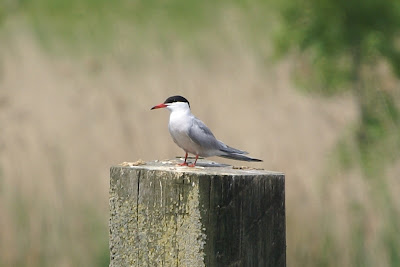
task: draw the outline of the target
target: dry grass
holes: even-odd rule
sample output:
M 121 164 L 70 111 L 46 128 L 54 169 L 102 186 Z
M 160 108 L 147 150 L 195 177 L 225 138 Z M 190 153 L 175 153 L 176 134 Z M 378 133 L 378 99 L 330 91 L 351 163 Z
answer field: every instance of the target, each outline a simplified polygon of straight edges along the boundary
M 338 263 L 330 266 L 351 266 L 353 253 L 349 240 L 352 229 L 351 203 L 354 198 L 362 205 L 370 205 L 368 186 L 359 173 L 329 173 L 323 181 L 329 155 L 343 131 L 357 119 L 356 109 L 352 98 L 347 95 L 330 99 L 300 95 L 290 83 L 290 62 L 283 63 L 278 66 L 266 68 L 260 64 L 258 58 L 240 38 L 232 38 L 232 47 L 228 49 L 214 44 L 208 52 L 211 56 L 202 61 L 177 40 L 168 50 L 154 44 L 147 46 L 147 54 L 137 55 L 134 48 L 129 50 L 123 40 L 107 55 L 98 57 L 92 55 L 82 58 L 48 55 L 28 33 L 16 32 L 8 35 L 6 45 L 2 48 L 0 88 L 0 119 L 1 123 L 0 152 L 0 266 L 106 266 L 108 254 L 108 179 L 110 166 L 125 161 L 164 159 L 183 154 L 170 138 L 167 128 L 168 111 L 150 111 L 150 107 L 161 102 L 170 95 L 181 94 L 190 99 L 193 112 L 210 126 L 218 138 L 232 146 L 250 151 L 252 156 L 264 159 L 263 163 L 249 165 L 286 172 L 288 266 L 317 266 L 315 254 L 320 254 L 325 241 L 322 237 L 329 233 L 334 237 L 332 251 Z M 378 211 L 371 209 L 369 213 L 371 232 L 369 240 L 371 252 L 383 255 L 373 237 L 381 223 Z M 235 164 L 243 163 L 216 158 L 215 160 Z M 392 168 L 392 177 L 398 176 L 399 168 Z M 399 187 L 398 179 L 390 179 L 394 186 Z

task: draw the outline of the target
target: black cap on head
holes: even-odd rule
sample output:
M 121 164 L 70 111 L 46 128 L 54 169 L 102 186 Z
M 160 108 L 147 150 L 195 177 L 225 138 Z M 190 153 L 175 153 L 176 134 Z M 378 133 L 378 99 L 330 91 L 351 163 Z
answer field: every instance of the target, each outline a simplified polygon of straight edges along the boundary
M 177 95 L 178 96 L 172 96 L 168 98 L 164 101 L 164 104 L 178 102 L 184 102 L 188 103 L 188 104 L 190 108 L 190 104 L 189 101 L 185 98 L 181 96 Z

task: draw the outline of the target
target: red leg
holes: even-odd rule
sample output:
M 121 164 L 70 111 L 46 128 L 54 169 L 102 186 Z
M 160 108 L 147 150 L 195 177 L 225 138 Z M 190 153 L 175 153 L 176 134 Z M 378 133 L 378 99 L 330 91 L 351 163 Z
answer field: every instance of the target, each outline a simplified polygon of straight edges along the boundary
M 184 163 L 179 164 L 177 165 L 183 166 L 187 166 L 188 165 L 186 161 L 188 156 L 188 154 L 186 151 Z
M 199 156 L 197 155 L 196 154 L 195 162 L 193 164 L 187 165 L 190 167 L 195 167 L 197 161 Z

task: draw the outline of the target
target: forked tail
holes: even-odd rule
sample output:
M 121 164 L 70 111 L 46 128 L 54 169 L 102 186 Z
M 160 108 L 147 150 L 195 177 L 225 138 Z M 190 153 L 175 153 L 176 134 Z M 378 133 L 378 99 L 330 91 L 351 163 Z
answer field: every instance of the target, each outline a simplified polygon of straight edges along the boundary
M 254 158 L 249 157 L 243 154 L 231 153 L 230 154 L 220 155 L 218 156 L 225 158 L 237 160 L 243 161 L 256 162 L 262 162 L 262 160 Z

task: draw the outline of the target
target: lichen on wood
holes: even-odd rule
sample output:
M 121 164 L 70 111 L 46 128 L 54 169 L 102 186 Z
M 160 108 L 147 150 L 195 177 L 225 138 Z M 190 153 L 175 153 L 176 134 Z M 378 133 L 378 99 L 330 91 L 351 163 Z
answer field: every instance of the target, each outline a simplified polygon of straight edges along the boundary
M 285 229 L 284 206 L 284 175 L 260 170 L 244 169 L 233 169 L 229 166 L 215 167 L 214 163 L 199 161 L 200 168 L 177 167 L 174 163 L 152 162 L 139 166 L 119 166 L 111 168 L 110 195 L 110 266 L 242 266 L 249 262 L 254 266 L 285 266 Z

